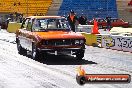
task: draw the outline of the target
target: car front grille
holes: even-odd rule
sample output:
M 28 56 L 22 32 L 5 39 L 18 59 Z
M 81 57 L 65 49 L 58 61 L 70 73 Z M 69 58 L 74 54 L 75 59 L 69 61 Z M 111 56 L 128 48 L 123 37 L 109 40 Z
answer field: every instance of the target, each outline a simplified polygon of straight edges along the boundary
M 61 46 L 73 45 L 74 44 L 74 40 L 67 39 L 64 39 L 60 40 L 48 40 L 45 42 L 47 46 L 48 45 Z

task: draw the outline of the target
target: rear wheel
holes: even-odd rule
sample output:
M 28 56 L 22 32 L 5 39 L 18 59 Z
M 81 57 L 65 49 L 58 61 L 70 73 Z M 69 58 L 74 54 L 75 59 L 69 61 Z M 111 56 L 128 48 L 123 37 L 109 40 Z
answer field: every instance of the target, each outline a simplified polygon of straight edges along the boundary
M 76 55 L 77 60 L 82 60 L 82 59 L 84 56 L 84 50 L 81 50 L 77 52 Z
M 22 47 L 20 43 L 19 39 L 17 39 L 17 49 L 19 54 L 22 55 L 26 55 L 27 54 L 27 50 L 23 48 Z

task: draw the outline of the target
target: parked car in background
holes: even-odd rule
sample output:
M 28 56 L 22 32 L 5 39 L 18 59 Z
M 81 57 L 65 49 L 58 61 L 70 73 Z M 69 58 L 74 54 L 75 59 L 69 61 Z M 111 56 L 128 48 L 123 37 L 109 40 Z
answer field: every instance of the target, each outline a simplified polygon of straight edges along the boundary
M 122 19 L 115 18 L 111 18 L 111 23 L 112 27 L 129 27 L 129 22 L 126 22 Z
M 98 24 L 99 28 L 104 28 L 105 25 L 106 27 L 106 20 L 102 18 L 95 18 Z M 88 20 L 88 25 L 94 25 L 94 19 L 89 21 Z
M 123 19 L 115 18 L 111 18 L 111 27 L 129 27 L 129 22 L 125 22 Z M 96 18 L 99 28 L 106 28 L 107 24 L 106 19 L 100 18 Z M 88 24 L 93 25 L 93 21 L 95 20 L 92 20 L 88 22 Z
M 132 0 L 128 3 L 128 6 L 132 6 Z
M 76 55 L 76 57 L 79 61 L 80 60 L 84 57 L 85 47 L 85 40 L 84 36 L 79 33 L 72 32 L 69 27 L 67 20 L 63 17 L 59 16 L 29 16 L 31 17 L 27 17 L 23 22 L 20 29 L 17 30 L 16 35 L 16 40 L 18 52 L 20 54 L 24 54 L 28 52 L 26 51 L 31 52 L 31 54 L 32 58 L 36 60 L 45 58 L 47 54 L 47 53 L 51 53 L 56 55 L 60 54 L 64 55 L 65 54 Z M 41 58 L 42 56 L 43 58 Z

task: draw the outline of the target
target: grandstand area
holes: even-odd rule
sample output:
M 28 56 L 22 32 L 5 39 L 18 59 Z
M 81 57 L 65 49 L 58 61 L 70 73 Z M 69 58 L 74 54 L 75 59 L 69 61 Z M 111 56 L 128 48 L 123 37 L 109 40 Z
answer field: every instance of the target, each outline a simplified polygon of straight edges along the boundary
M 118 18 L 116 17 L 122 18 L 126 21 L 132 22 L 132 12 L 130 12 L 130 10 L 132 7 L 132 6 L 128 6 L 128 2 L 129 4 L 130 0 L 0 0 L 0 14 L 11 14 L 18 13 L 23 14 L 26 18 L 26 16 L 37 15 L 56 15 L 67 16 L 69 12 L 71 9 L 75 11 L 77 15 L 77 16 L 81 16 L 82 14 L 86 16 L 89 20 L 95 17 L 104 18 L 107 16 L 112 16 L 110 17 Z
M 83 14 L 89 19 L 96 18 L 94 17 L 105 18 L 107 16 L 114 17 L 118 17 L 117 11 L 116 0 L 82 0 L 84 1 L 80 0 L 63 0 L 62 4 L 59 10 L 58 15 L 67 15 L 68 12 L 70 12 L 68 11 L 72 9 L 73 10 L 77 13 L 78 16 L 81 16 Z
M 7 13 L 15 13 L 15 12 L 23 14 L 26 16 L 35 15 L 45 15 L 47 13 L 48 9 L 52 3 L 52 0 L 0 0 L 0 13 L 4 13 L 2 14 Z

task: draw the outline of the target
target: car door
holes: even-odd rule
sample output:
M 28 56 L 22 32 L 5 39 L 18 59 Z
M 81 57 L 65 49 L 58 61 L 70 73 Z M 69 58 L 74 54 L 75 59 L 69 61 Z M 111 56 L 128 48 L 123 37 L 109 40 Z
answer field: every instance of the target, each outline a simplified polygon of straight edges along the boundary
M 99 19 L 99 23 L 98 21 L 99 25 L 99 28 L 103 28 L 106 27 L 106 21 L 103 19 Z
M 111 21 L 112 27 L 118 27 L 119 26 L 118 19 L 112 19 Z
M 32 19 L 29 19 L 26 29 L 25 36 L 25 47 L 26 49 L 31 51 L 32 49 L 32 40 L 33 42 L 32 33 Z
M 118 19 L 118 25 L 122 27 L 125 23 L 122 21 L 124 20 Z
M 121 23 L 119 19 L 117 19 L 115 25 L 115 26 L 119 27 L 117 26 L 121 26 Z
M 27 18 L 23 21 L 21 28 L 19 32 L 19 40 L 22 47 L 26 49 L 26 35 L 27 29 L 26 31 L 28 23 L 28 21 L 31 19 Z

